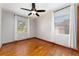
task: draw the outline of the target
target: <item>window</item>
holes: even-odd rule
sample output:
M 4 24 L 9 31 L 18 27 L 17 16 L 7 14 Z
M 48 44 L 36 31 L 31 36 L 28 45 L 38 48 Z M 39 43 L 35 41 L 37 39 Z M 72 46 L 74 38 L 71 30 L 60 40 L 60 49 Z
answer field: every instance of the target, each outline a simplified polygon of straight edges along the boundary
M 26 30 L 26 22 L 22 20 L 18 20 L 17 23 L 17 32 L 25 32 Z
M 56 11 L 54 15 L 55 15 L 54 19 L 55 29 L 56 34 L 69 34 L 69 28 L 70 16 L 70 7 L 66 7 L 66 8 Z

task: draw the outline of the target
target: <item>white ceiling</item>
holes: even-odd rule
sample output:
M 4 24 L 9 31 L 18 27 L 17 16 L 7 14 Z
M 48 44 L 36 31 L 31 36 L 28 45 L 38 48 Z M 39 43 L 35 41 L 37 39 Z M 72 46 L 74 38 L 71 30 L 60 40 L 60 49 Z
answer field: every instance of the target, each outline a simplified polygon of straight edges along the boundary
M 31 12 L 23 10 L 19 9 L 21 8 L 24 8 L 31 9 L 31 3 L 0 3 L 0 7 L 6 10 L 8 10 L 20 15 L 25 16 L 26 16 Z M 68 5 L 70 4 L 64 3 L 66 4 L 60 3 L 36 3 L 36 9 L 43 9 L 47 11 L 45 12 L 52 10 L 52 11 L 64 6 Z M 44 13 L 43 11 L 43 13 L 39 13 L 40 15 Z

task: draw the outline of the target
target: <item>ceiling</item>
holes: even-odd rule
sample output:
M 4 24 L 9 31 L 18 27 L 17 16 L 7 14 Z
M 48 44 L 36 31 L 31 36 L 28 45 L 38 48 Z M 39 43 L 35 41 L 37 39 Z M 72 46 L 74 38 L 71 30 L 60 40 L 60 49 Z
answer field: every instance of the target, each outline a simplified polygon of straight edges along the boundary
M 0 7 L 3 9 L 8 10 L 22 16 L 26 16 L 31 12 L 23 10 L 19 9 L 21 8 L 24 8 L 31 9 L 31 3 L 0 3 Z M 64 3 L 66 4 L 60 3 L 36 3 L 36 9 L 42 9 L 46 10 L 46 12 L 52 10 L 53 11 L 64 6 L 68 5 L 70 4 Z M 41 14 L 45 13 L 45 12 L 41 12 L 38 14 L 42 15 Z

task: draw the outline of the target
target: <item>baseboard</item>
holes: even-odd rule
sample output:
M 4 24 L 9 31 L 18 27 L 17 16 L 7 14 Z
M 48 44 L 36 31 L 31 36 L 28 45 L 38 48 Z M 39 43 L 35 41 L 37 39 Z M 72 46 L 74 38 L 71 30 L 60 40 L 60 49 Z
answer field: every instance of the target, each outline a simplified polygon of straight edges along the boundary
M 27 40 L 37 38 L 35 37 L 29 37 L 31 38 L 21 39 L 23 40 L 18 40 L 11 42 L 3 43 L 2 46 L 8 44 L 14 43 Z
M 61 45 L 53 42 L 51 42 L 47 40 L 36 37 L 35 38 L 39 40 L 40 40 L 53 44 L 61 46 L 65 48 L 71 49 L 77 51 L 79 50 L 72 48 Z

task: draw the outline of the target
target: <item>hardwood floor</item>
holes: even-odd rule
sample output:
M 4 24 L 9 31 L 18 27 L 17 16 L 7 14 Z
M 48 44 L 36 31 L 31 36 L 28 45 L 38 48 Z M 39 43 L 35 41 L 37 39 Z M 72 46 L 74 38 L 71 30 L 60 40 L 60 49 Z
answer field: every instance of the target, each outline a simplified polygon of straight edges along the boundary
M 31 39 L 22 41 L 20 41 L 7 44 L 4 44 L 0 50 L 0 56 L 78 56 L 79 54 L 78 52 L 72 49 L 67 48 L 56 44 L 51 43 L 41 40 L 34 38 Z

